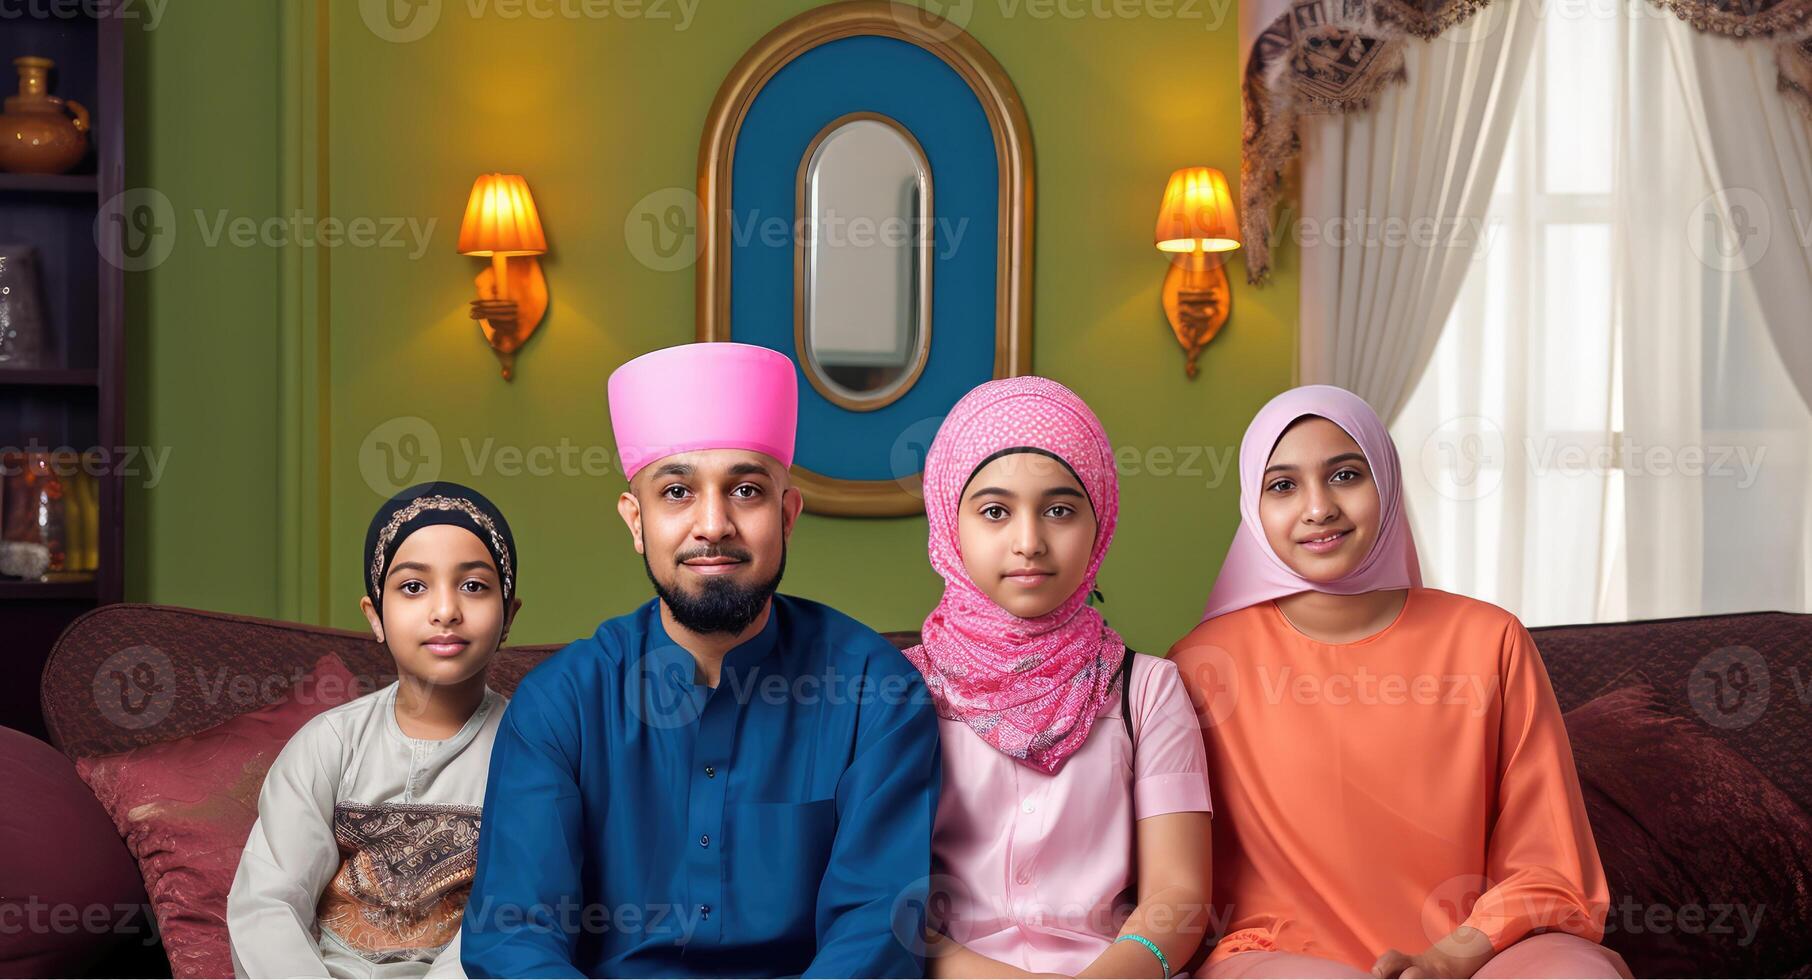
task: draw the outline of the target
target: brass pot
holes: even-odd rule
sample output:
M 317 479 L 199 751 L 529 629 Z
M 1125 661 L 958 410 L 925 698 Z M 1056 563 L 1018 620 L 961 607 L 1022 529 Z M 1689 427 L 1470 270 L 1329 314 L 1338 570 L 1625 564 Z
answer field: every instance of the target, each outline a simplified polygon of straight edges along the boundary
M 90 124 L 88 111 L 79 103 L 47 94 L 47 77 L 55 62 L 47 58 L 25 56 L 13 60 L 19 75 L 19 94 L 4 99 L 4 114 L 0 116 L 0 170 L 21 173 L 60 174 L 73 168 L 87 153 Z

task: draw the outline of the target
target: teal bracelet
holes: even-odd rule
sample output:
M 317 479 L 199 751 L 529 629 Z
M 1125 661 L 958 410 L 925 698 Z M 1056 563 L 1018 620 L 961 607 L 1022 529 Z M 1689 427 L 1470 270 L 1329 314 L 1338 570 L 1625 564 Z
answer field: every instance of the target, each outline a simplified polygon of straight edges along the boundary
M 1152 941 L 1138 934 L 1127 934 L 1117 938 L 1114 942 L 1127 941 L 1134 941 L 1146 947 L 1157 959 L 1163 971 L 1164 980 L 1170 980 L 1171 975 L 1171 968 L 1165 955 L 1159 947 Z

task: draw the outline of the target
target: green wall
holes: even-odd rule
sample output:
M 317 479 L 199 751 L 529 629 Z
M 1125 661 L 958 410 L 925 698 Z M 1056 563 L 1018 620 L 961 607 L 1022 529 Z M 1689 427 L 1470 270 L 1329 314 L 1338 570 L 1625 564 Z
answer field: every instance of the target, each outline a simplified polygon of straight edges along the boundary
M 357 565 L 382 446 L 404 432 L 440 442 L 439 476 L 477 484 L 510 515 L 522 554 L 520 642 L 564 641 L 643 600 L 650 592 L 612 504 L 622 484 L 608 475 L 502 473 L 494 455 L 474 472 L 470 455 L 505 448 L 610 446 L 603 379 L 627 357 L 693 338 L 694 271 L 657 271 L 635 259 L 624 224 L 646 194 L 694 186 L 699 132 L 719 82 L 745 49 L 808 0 L 699 0 L 689 23 L 648 19 L 655 0 L 601 8 L 642 17 L 565 18 L 583 5 L 544 0 L 552 18 L 504 17 L 499 0 L 445 0 L 432 32 L 406 44 L 378 36 L 352 0 L 286 9 L 234 0 L 188 0 L 134 42 L 131 77 L 142 83 L 132 178 L 171 197 L 183 235 L 168 262 L 134 279 L 134 438 L 173 450 L 163 481 L 136 494 L 132 515 L 132 598 L 359 626 Z M 1296 287 L 1293 252 L 1283 253 L 1273 285 L 1250 289 L 1237 262 L 1234 315 L 1190 382 L 1155 298 L 1165 267 L 1150 238 L 1158 197 L 1172 168 L 1201 163 L 1238 171 L 1239 117 L 1234 22 L 1215 25 L 1210 3 L 1148 3 L 1130 17 L 1065 16 L 1124 5 L 975 0 L 952 5 L 1013 77 L 1029 114 L 1036 155 L 1034 370 L 1069 384 L 1092 404 L 1135 464 L 1124 471 L 1122 526 L 1101 578 L 1109 616 L 1135 646 L 1158 653 L 1193 623 L 1238 517 L 1232 453 L 1251 413 L 1292 379 Z M 473 176 L 494 169 L 527 175 L 549 234 L 550 313 L 506 385 L 465 311 L 481 261 L 455 254 L 456 228 Z M 828 601 L 881 629 L 915 626 L 940 590 L 925 560 L 923 519 L 861 520 L 805 516 L 793 540 L 786 591 Z M 400 245 L 209 245 L 192 211 L 270 217 L 299 204 L 345 220 L 404 221 Z M 432 231 L 420 253 L 408 225 Z

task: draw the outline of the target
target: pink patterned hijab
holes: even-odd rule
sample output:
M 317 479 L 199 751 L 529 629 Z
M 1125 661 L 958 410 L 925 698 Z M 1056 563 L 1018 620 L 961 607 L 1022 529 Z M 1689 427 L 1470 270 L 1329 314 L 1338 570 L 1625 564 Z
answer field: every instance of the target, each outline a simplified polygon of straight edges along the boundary
M 1118 488 L 1111 444 L 1100 422 L 1080 398 L 1058 382 L 1031 376 L 997 380 L 979 386 L 960 400 L 943 422 L 927 456 L 924 483 L 931 564 L 946 582 L 942 599 L 923 624 L 922 643 L 904 652 L 924 676 L 941 717 L 962 721 L 1002 753 L 1040 772 L 1052 775 L 1085 740 L 1100 711 L 1112 695 L 1126 645 L 1087 602 L 1118 522 Z M 1098 527 L 1086 574 L 1074 593 L 1053 611 L 1034 619 L 1021 619 L 999 606 L 969 578 L 961 555 L 958 525 L 960 498 L 977 467 L 1002 451 L 1020 448 L 1039 450 L 1057 457 L 1075 473 L 1093 508 Z
M 1257 414 L 1245 433 L 1240 450 L 1241 523 L 1215 582 L 1203 616 L 1204 620 L 1280 597 L 1306 591 L 1351 595 L 1377 590 L 1422 586 L 1416 549 L 1403 504 L 1400 460 L 1387 428 L 1366 401 L 1346 389 L 1326 385 L 1309 385 L 1288 390 L 1272 399 Z M 1347 575 L 1333 582 L 1315 582 L 1298 575 L 1270 548 L 1257 510 L 1268 460 L 1282 434 L 1293 422 L 1307 415 L 1331 420 L 1353 438 L 1369 462 L 1380 499 L 1380 532 L 1366 558 Z

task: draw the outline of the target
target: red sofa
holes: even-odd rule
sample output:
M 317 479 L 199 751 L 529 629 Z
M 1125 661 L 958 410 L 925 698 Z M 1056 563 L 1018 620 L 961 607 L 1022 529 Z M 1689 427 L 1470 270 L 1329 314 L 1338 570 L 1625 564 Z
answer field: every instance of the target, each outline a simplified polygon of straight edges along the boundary
M 315 712 L 393 680 L 390 658 L 365 634 L 177 608 L 128 604 L 99 608 L 73 623 L 57 643 L 42 675 L 41 700 L 53 747 L 0 729 L 0 782 L 13 802 L 0 822 L 0 975 L 199 975 L 220 970 L 223 907 L 199 878 L 227 874 L 253 813 L 262 772 L 286 732 Z M 1640 976 L 1812 976 L 1812 615 L 1754 613 L 1534 630 L 1568 725 L 1613 899 L 1606 939 Z M 491 684 L 504 693 L 558 646 L 524 646 L 502 651 Z M 140 824 L 175 819 L 182 831 L 158 842 Z M 154 921 L 140 874 L 148 872 L 158 901 Z M 29 928 L 7 930 L 7 901 Z M 889 638 L 903 647 L 917 634 L 893 633 Z M 53 920 L 59 909 L 77 925 L 59 927 Z

